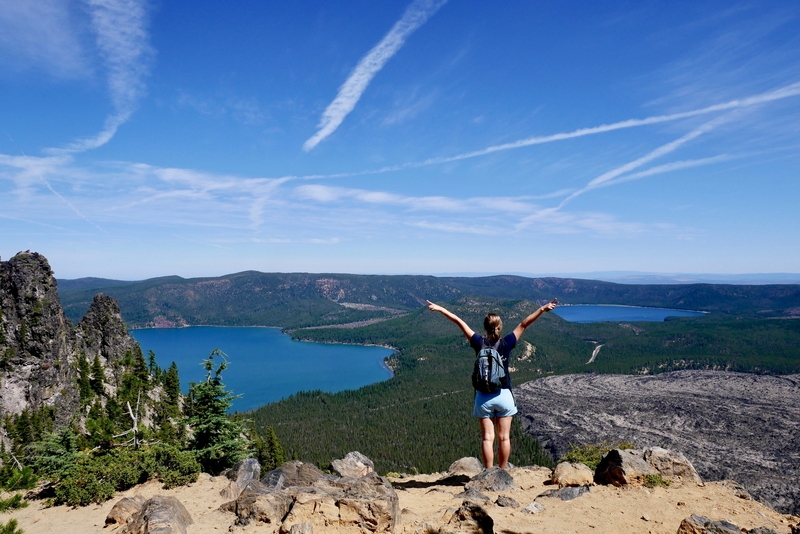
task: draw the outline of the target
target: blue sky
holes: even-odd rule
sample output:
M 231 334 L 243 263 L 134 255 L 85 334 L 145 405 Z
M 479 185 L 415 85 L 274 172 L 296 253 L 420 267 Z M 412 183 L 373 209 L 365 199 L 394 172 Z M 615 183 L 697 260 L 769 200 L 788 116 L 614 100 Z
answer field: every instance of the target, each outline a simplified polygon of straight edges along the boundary
M 800 272 L 800 5 L 796 2 L 504 2 L 421 0 L 397 2 L 241 2 L 108 0 L 0 0 L 0 250 L 3 260 L 26 248 L 46 254 L 59 278 L 96 276 L 134 280 L 161 275 L 212 276 L 245 270 L 374 273 L 561 273 L 617 271 L 713 273 Z

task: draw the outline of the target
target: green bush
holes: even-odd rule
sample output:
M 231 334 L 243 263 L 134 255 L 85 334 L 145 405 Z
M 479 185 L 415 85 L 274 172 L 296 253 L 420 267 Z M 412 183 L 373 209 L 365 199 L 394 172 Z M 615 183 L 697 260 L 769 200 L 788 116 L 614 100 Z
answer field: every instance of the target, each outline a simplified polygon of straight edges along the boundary
M 664 479 L 658 474 L 651 475 L 646 475 L 644 481 L 644 486 L 648 488 L 654 488 L 657 486 L 669 487 L 672 482 L 668 479 Z
M 116 491 L 124 490 L 153 478 L 161 480 L 167 489 L 196 481 L 201 467 L 192 454 L 168 445 L 160 444 L 137 450 L 121 448 L 79 455 L 74 464 L 65 471 L 57 481 L 54 503 L 75 506 L 83 506 L 92 503 L 100 503 L 112 498 Z
M 613 442 L 604 440 L 604 441 L 597 443 L 578 445 L 572 444 L 569 450 L 558 462 L 578 462 L 586 465 L 594 471 L 604 455 L 613 449 L 634 449 L 636 445 L 626 442 Z
M 29 503 L 23 500 L 22 494 L 16 494 L 11 497 L 7 499 L 0 499 L 0 512 L 6 512 L 10 510 L 13 510 L 27 507 Z
M 17 520 L 12 518 L 5 524 L 0 522 L 0 534 L 24 534 L 23 530 L 17 528 L 18 524 Z
M 38 479 L 32 468 L 24 465 L 20 471 L 16 465 L 10 462 L 6 462 L 0 470 L 0 487 L 10 491 L 22 489 L 31 489 L 36 486 Z

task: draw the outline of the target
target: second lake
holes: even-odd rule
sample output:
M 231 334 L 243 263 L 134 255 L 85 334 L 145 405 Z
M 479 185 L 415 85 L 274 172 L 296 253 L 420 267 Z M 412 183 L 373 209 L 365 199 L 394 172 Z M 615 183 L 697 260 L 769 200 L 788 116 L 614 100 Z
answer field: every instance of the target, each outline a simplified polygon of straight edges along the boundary
M 187 392 L 189 381 L 198 382 L 205 379 L 206 372 L 201 365 L 214 348 L 218 348 L 228 355 L 228 367 L 222 374 L 222 380 L 228 390 L 241 397 L 233 401 L 232 411 L 247 411 L 289 396 L 299 391 L 318 390 L 333 392 L 357 388 L 388 379 L 393 375 L 384 363 L 384 358 L 395 352 L 388 348 L 367 346 L 312 343 L 295 341 L 277 328 L 247 327 L 187 327 L 179 328 L 131 330 L 131 334 L 140 344 L 146 356 L 148 350 L 154 350 L 159 366 L 166 369 L 174 360 L 178 367 L 183 391 Z
M 703 312 L 673 309 L 612 305 L 568 305 L 557 307 L 553 312 L 569 322 L 587 323 L 608 321 L 653 322 L 662 322 L 668 317 L 693 317 L 704 316 Z

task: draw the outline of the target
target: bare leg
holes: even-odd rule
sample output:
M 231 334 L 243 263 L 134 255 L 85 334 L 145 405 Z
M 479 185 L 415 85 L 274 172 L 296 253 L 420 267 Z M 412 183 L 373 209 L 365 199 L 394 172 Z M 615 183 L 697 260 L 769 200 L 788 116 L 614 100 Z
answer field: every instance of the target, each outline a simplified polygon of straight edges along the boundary
M 494 458 L 493 449 L 495 435 L 494 428 L 494 419 L 490 418 L 480 418 L 479 420 L 482 436 L 482 451 L 484 466 L 487 469 L 492 467 Z
M 497 418 L 497 433 L 499 442 L 498 451 L 498 462 L 500 468 L 506 469 L 511 450 L 510 435 L 512 416 L 507 417 L 501 417 Z

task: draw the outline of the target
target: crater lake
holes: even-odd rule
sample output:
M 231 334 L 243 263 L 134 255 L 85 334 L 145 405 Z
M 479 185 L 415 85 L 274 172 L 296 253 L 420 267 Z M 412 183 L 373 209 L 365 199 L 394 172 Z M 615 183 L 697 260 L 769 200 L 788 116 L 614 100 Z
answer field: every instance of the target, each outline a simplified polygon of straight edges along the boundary
M 201 364 L 216 347 L 228 356 L 228 368 L 222 372 L 222 380 L 228 390 L 241 397 L 233 401 L 232 411 L 247 411 L 289 396 L 300 391 L 319 390 L 334 392 L 357 388 L 391 378 L 392 373 L 383 360 L 395 351 L 383 347 L 303 342 L 294 341 L 278 328 L 254 327 L 224 327 L 196 326 L 196 327 L 130 330 L 131 335 L 141 346 L 146 358 L 149 350 L 155 352 L 158 365 L 166 369 L 173 361 L 178 365 L 182 391 L 187 392 L 189 383 L 204 380 L 206 373 Z

